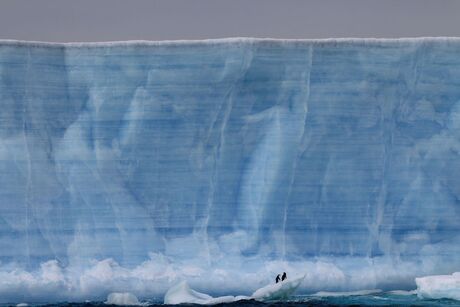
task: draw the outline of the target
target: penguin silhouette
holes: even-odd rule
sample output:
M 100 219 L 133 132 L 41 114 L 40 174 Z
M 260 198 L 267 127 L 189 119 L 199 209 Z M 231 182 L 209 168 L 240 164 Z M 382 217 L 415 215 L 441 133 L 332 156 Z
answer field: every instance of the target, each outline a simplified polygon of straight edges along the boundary
M 283 272 L 283 274 L 281 279 L 283 282 L 286 278 L 287 280 L 287 276 L 286 272 Z
M 281 278 L 280 279 L 280 275 L 279 273 L 276 277 L 275 281 L 276 281 L 277 284 L 279 282 Z

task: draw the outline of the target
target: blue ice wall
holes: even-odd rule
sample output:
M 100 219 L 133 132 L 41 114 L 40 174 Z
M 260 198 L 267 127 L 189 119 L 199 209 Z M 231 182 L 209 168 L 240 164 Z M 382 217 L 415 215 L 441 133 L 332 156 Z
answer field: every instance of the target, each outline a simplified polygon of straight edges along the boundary
M 0 46 L 0 261 L 4 264 L 13 262 L 31 269 L 53 258 L 63 265 L 110 258 L 128 267 L 137 265 L 154 253 L 179 261 L 194 258 L 212 262 L 216 255 L 291 261 L 322 257 L 345 258 L 350 257 L 431 260 L 433 271 L 453 271 L 460 266 L 460 41 L 455 39 L 296 41 L 232 39 L 203 42 L 138 43 L 64 45 L 52 45 L 3 41 Z

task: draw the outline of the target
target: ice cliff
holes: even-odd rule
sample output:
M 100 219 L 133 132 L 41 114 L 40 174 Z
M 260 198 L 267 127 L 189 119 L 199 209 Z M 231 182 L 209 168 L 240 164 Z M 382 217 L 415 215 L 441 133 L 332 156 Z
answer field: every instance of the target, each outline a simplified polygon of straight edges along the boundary
M 452 273 L 460 267 L 460 39 L 437 39 L 383 40 L 312 40 L 296 41 L 241 39 L 181 42 L 140 42 L 81 44 L 51 44 L 0 40 L 0 293 L 4 300 L 32 297 L 38 298 L 48 291 L 58 297 L 106 297 L 107 293 L 129 291 L 141 296 L 161 293 L 185 275 L 194 287 L 216 292 L 234 289 L 255 290 L 283 270 L 308 274 L 302 285 L 304 290 L 348 290 L 401 287 L 413 288 L 415 276 Z

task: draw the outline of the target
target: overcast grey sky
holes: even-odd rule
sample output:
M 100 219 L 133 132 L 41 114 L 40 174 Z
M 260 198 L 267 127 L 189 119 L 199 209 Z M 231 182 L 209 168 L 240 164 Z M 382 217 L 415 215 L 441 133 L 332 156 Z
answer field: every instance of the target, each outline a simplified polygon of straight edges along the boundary
M 348 37 L 383 37 L 460 36 L 460 1 L 452 0 L 299 0 L 194 0 L 50 0 L 0 0 L 0 39 L 12 39 L 65 42 L 86 41 L 106 41 L 139 39 L 152 40 L 179 39 L 195 39 L 233 37 L 313 38 Z

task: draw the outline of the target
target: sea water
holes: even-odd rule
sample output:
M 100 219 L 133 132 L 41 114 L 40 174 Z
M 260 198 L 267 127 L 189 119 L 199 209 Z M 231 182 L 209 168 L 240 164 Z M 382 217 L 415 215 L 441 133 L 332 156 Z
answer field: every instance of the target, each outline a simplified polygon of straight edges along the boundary
M 224 307 L 244 306 L 245 307 L 257 307 L 288 306 L 292 307 L 309 306 L 442 306 L 460 306 L 460 302 L 455 300 L 443 299 L 434 300 L 426 299 L 421 299 L 414 295 L 394 295 L 381 293 L 383 294 L 351 296 L 331 297 L 295 296 L 286 301 L 262 302 L 253 300 L 247 301 L 239 301 L 231 303 L 224 303 L 217 305 Z M 53 304 L 30 304 L 29 307 L 94 307 L 117 306 L 115 305 L 108 305 L 104 302 L 96 302 L 74 303 L 61 302 Z M 142 306 L 172 306 L 162 304 L 161 299 L 155 300 L 151 300 L 142 302 Z M 15 307 L 17 304 L 3 304 L 0 306 L 10 306 Z M 188 304 L 185 306 L 202 306 L 200 305 Z

